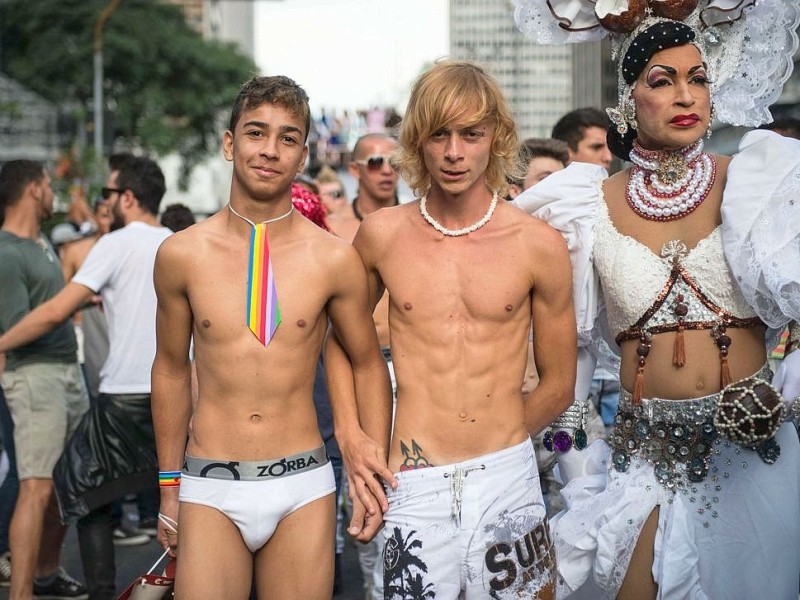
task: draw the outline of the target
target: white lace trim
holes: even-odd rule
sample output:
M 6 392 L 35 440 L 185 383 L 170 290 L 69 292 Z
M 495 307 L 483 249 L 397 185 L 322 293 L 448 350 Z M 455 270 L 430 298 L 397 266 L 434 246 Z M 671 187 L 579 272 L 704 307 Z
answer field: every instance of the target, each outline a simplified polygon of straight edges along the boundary
M 608 319 L 611 332 L 615 335 L 632 327 L 655 302 L 671 273 L 672 266 L 670 260 L 656 255 L 650 249 L 631 237 L 621 234 L 610 220 L 605 203 L 601 196 L 598 220 L 595 226 L 594 249 L 595 264 L 604 287 L 604 297 L 608 311 Z M 697 243 L 681 261 L 683 267 L 695 281 L 706 296 L 719 307 L 740 318 L 752 317 L 756 315 L 738 289 L 732 273 L 725 263 L 719 227 Z M 687 320 L 697 320 L 690 315 Z
M 744 10 L 745 18 L 729 26 L 723 25 L 710 29 L 704 34 L 710 60 L 714 63 L 712 70 L 716 79 L 712 96 L 715 104 L 717 120 L 733 125 L 753 127 L 773 121 L 769 108 L 779 97 L 785 83 L 791 75 L 794 66 L 793 57 L 798 48 L 798 37 L 797 30 L 800 23 L 800 3 L 791 1 L 762 0 Z M 712 46 L 709 42 L 709 36 L 713 33 L 719 37 L 718 45 Z
M 742 150 L 731 163 L 722 209 L 725 254 L 744 297 L 769 327 L 780 328 L 790 319 L 800 320 L 800 143 L 769 132 L 757 131 L 748 134 L 742 141 Z M 772 171 L 774 182 L 764 177 Z M 752 197 L 760 191 L 761 197 Z

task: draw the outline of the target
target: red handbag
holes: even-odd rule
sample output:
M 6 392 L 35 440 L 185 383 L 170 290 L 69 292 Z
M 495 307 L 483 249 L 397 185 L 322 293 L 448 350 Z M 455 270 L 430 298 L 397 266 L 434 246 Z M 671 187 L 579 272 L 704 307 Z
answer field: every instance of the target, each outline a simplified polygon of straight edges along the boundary
M 170 559 L 167 563 L 163 573 L 159 575 L 153 574 L 153 572 L 168 554 L 168 550 L 162 554 L 148 571 L 131 582 L 117 598 L 117 600 L 165 600 L 173 598 L 174 592 L 174 576 L 176 563 L 175 559 Z

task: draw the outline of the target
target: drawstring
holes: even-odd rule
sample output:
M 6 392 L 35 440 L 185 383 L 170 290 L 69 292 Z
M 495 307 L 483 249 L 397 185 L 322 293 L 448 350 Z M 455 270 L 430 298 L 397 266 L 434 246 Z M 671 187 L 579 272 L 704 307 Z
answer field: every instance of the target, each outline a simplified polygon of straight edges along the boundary
M 451 496 L 452 500 L 451 509 L 451 514 L 459 526 L 461 521 L 461 510 L 464 482 L 464 480 L 470 471 L 485 470 L 485 464 L 479 466 L 465 469 L 460 467 L 456 468 L 452 473 L 444 473 L 445 478 L 451 478 Z

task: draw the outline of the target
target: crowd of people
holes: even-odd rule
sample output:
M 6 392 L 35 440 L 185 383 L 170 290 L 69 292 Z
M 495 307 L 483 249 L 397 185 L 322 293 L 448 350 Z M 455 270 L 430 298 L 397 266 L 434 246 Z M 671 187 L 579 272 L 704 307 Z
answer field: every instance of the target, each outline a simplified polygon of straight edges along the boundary
M 322 108 L 319 113 L 310 120 L 310 130 L 307 142 L 310 150 L 309 168 L 312 172 L 325 165 L 338 169 L 347 167 L 352 160 L 355 143 L 364 135 L 378 133 L 394 132 L 400 121 L 400 116 L 394 107 L 384 107 L 374 106 L 370 108 L 353 111 L 346 110 L 329 112 Z
M 683 14 L 560 14 L 562 3 L 521 0 L 517 23 L 535 39 L 548 19 L 558 18 L 562 31 L 547 42 L 585 42 L 587 26 L 614 32 L 620 72 L 619 107 L 570 111 L 553 126 L 552 138 L 519 140 L 512 113 L 496 81 L 477 63 L 441 60 L 416 79 L 402 120 L 351 139 L 347 116 L 313 118 L 305 90 L 287 76 L 254 77 L 241 87 L 222 138 L 222 153 L 233 166 L 228 204 L 197 224 L 186 206 L 160 207 L 166 186 L 158 162 L 145 156 L 113 155 L 101 197 L 83 212 L 92 226 L 64 223 L 44 237 L 41 225 L 52 217 L 54 192 L 47 168 L 29 160 L 10 161 L 0 168 L 0 354 L 2 358 L 0 530 L 0 580 L 10 584 L 10 598 L 116 598 L 114 546 L 155 538 L 176 563 L 175 598 L 329 598 L 338 589 L 344 533 L 357 540 L 366 598 L 600 598 L 641 599 L 796 597 L 800 581 L 800 262 L 800 143 L 786 120 L 746 134 L 734 158 L 703 151 L 713 118 L 748 120 L 734 72 L 721 79 L 707 33 L 711 15 Z M 757 3 L 749 12 L 733 11 L 735 27 L 761 27 L 785 54 L 800 19 L 800 6 Z M 85 586 L 60 567 L 61 543 L 69 524 L 77 527 Z M 140 530 L 127 531 L 120 522 L 120 498 L 136 495 Z M 402 176 L 417 199 L 401 204 L 396 189 Z M 761 123 L 772 95 L 751 98 Z M 351 200 L 339 174 L 344 168 L 358 183 Z M 792 61 L 776 49 L 758 64 Z

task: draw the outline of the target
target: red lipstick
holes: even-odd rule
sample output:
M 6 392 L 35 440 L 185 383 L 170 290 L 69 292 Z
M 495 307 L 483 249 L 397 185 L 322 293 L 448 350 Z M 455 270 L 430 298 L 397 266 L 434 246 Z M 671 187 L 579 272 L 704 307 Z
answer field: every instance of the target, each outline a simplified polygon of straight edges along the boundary
M 676 115 L 671 121 L 672 124 L 682 127 L 689 127 L 697 124 L 700 120 L 699 116 L 695 114 L 691 114 L 687 115 Z

